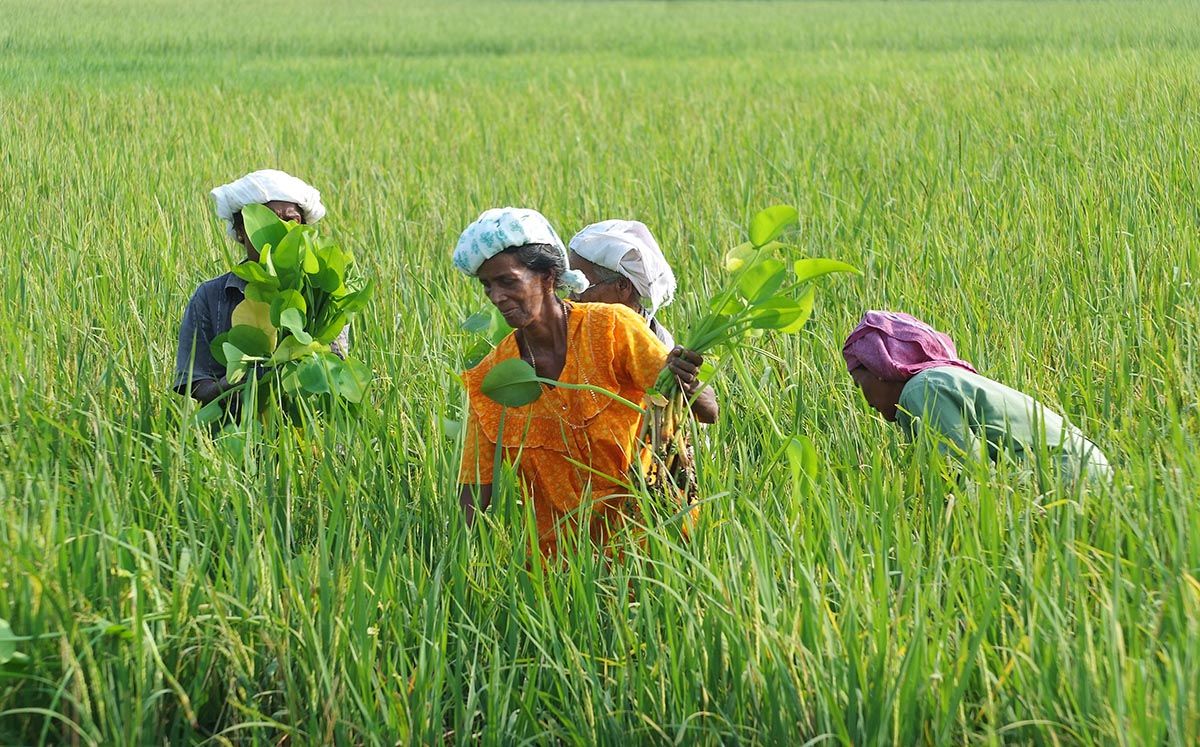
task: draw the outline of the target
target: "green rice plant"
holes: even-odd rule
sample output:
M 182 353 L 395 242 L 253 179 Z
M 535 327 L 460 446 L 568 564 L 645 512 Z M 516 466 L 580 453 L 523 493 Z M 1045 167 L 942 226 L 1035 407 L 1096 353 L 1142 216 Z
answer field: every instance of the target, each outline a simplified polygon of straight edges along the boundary
M 285 20 L 275 4 L 132 0 L 81 21 L 77 2 L 5 0 L 0 18 L 0 510 L 0 612 L 24 661 L 0 663 L 0 745 L 506 745 L 510 744 L 1115 745 L 1195 746 L 1200 738 L 1200 333 L 1196 67 L 1200 28 L 1194 1 L 978 2 L 406 3 L 290 3 Z M 802 218 L 791 243 L 806 256 L 835 256 L 863 270 L 861 282 L 824 284 L 800 333 L 746 338 L 720 353 L 720 419 L 697 435 L 699 516 L 688 541 L 656 525 L 615 564 L 586 547 L 564 548 L 564 568 L 530 563 L 524 499 L 512 491 L 470 532 L 460 522 L 457 445 L 437 425 L 461 403 L 462 318 L 479 300 L 446 261 L 457 231 L 489 204 L 537 204 L 557 227 L 623 215 L 651 224 L 679 279 L 679 293 L 658 321 L 684 332 L 729 282 L 722 249 L 745 241 L 745 220 L 764 201 L 794 205 Z M 248 428 L 244 450 L 223 450 L 169 388 L 180 310 L 209 268 L 238 262 L 203 193 L 233 173 L 274 164 L 320 187 L 331 217 L 320 233 L 347 248 L 378 289 L 355 320 L 355 354 L 376 376 L 354 415 L 330 429 Z M 1100 443 L 1117 470 L 1112 491 L 1039 491 L 997 472 L 960 484 L 863 405 L 840 360 L 841 343 L 865 307 L 908 310 L 948 331 L 976 367 L 1057 407 Z M 821 457 L 811 480 L 792 435 L 807 437 Z

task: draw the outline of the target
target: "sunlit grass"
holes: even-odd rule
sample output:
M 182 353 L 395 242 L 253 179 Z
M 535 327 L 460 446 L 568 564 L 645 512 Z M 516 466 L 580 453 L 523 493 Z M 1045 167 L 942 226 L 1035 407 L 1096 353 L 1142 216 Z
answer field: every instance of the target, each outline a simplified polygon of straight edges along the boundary
M 0 669 L 1 744 L 920 744 L 1194 745 L 1200 737 L 1200 262 L 1196 98 L 1200 10 L 1190 3 L 462 3 L 433 6 L 141 2 L 3 3 L 0 15 L 0 509 L 0 609 L 30 661 Z M 799 247 L 863 267 L 866 276 L 825 281 L 807 330 L 731 360 L 718 386 L 723 418 L 701 436 L 702 519 L 690 542 L 661 526 L 611 564 L 584 550 L 551 570 L 529 565 L 519 504 L 507 495 L 473 536 L 458 524 L 456 449 L 441 425 L 462 409 L 460 320 L 486 301 L 447 261 L 458 232 L 487 206 L 537 206 L 565 233 L 610 216 L 645 220 L 675 264 L 682 292 L 663 320 L 679 335 L 725 279 L 719 259 L 757 208 L 783 202 L 800 208 Z M 330 211 L 325 227 L 379 279 L 378 295 L 355 329 L 355 353 L 377 373 L 372 402 L 359 419 L 317 432 L 283 431 L 234 454 L 196 428 L 169 387 L 178 321 L 191 289 L 238 259 L 206 197 L 210 187 L 262 167 L 285 168 L 321 188 Z M 945 328 L 982 372 L 1054 405 L 1099 442 L 1118 469 L 1113 491 L 1040 493 L 1005 473 L 955 483 L 864 406 L 840 364 L 839 345 L 864 308 L 901 308 Z M 769 461 L 790 433 L 811 437 L 823 460 L 813 499 L 794 500 L 787 463 Z

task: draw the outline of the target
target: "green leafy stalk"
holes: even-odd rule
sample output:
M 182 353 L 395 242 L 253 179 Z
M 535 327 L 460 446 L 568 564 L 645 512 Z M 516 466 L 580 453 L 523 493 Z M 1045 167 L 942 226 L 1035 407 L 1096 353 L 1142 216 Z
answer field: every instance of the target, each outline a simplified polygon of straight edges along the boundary
M 726 255 L 726 268 L 732 272 L 730 279 L 709 304 L 710 312 L 683 337 L 683 347 L 703 355 L 720 346 L 739 346 L 748 332 L 758 330 L 793 333 L 802 328 L 811 314 L 816 290 L 807 286 L 815 279 L 834 272 L 862 273 L 852 266 L 836 260 L 820 258 L 802 258 L 791 264 L 792 278 L 788 277 L 788 264 L 775 255 L 789 248 L 776 240 L 787 228 L 798 223 L 798 211 L 788 206 L 779 205 L 765 209 L 756 215 L 749 226 L 750 241 L 733 248 Z M 656 383 L 656 389 L 669 401 L 679 384 L 665 368 Z

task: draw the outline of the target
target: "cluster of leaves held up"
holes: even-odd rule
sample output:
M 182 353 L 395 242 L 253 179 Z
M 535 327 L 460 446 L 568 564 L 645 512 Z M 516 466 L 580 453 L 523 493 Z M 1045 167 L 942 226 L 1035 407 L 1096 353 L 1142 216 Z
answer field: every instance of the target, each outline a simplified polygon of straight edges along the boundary
M 709 312 L 683 336 L 683 347 L 705 356 L 717 348 L 743 348 L 756 336 L 769 331 L 789 334 L 798 332 L 811 317 L 816 290 L 811 281 L 834 272 L 861 273 L 853 266 L 833 259 L 802 257 L 790 262 L 783 258 L 795 250 L 778 240 L 785 230 L 799 222 L 798 210 L 781 204 L 761 211 L 751 221 L 748 241 L 735 247 L 725 254 L 725 269 L 732 274 L 729 281 L 708 304 Z M 671 372 L 664 368 L 656 382 L 642 439 L 651 445 L 655 461 L 661 466 L 660 474 L 671 480 L 676 489 L 694 498 L 695 476 L 687 435 L 690 403 Z M 794 486 L 810 485 L 816 469 L 816 450 L 808 438 L 799 434 L 788 437 L 781 451 L 792 464 Z M 700 379 L 707 384 L 716 370 L 706 361 L 700 372 Z
M 725 256 L 725 269 L 732 273 L 730 281 L 709 303 L 709 313 L 683 337 L 682 347 L 703 355 L 722 345 L 727 348 L 741 346 L 758 331 L 773 331 L 787 334 L 799 332 L 812 314 L 816 290 L 811 281 L 834 272 L 860 273 L 854 266 L 827 258 L 800 258 L 790 263 L 782 257 L 795 250 L 777 240 L 786 229 L 798 223 L 799 215 L 794 207 L 779 205 L 760 211 L 751 222 L 748 241 L 733 248 Z M 655 385 L 658 393 L 669 400 L 679 389 L 678 382 L 665 368 Z M 711 373 L 710 369 L 702 372 L 702 378 Z
M 332 353 L 330 346 L 344 330 L 351 318 L 367 305 L 373 289 L 373 282 L 357 283 L 348 273 L 354 262 L 353 255 L 318 235 L 314 227 L 281 220 L 264 205 L 248 205 L 242 211 L 247 236 L 261 255 L 259 261 L 245 261 L 232 271 L 247 282 L 244 300 L 232 311 L 232 329 L 211 341 L 211 352 L 226 368 L 226 380 L 235 385 L 221 398 L 202 409 L 199 416 L 202 423 L 219 420 L 225 408 L 224 400 L 241 392 L 246 397 L 253 395 L 259 413 L 278 396 L 283 400 L 327 400 L 360 403 L 371 379 L 371 370 L 361 362 Z

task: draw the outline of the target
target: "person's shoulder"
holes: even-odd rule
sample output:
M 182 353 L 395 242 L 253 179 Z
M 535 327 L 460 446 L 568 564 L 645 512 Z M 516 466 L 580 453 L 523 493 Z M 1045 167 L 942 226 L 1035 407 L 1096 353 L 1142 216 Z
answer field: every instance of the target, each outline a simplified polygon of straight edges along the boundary
M 579 314 L 581 318 L 581 324 L 601 329 L 610 334 L 615 334 L 616 330 L 623 329 L 631 331 L 635 335 L 657 339 L 644 318 L 639 314 L 623 304 L 595 303 L 580 303 L 573 305 L 573 313 Z
M 583 320 L 589 323 L 605 323 L 609 324 L 624 323 L 635 321 L 644 324 L 644 320 L 637 314 L 627 307 L 621 304 L 572 302 L 571 307 L 572 314 L 577 315 Z
M 673 334 L 663 325 L 656 319 L 652 318 L 649 321 L 649 327 L 652 333 L 668 348 L 673 348 L 676 344 Z
M 237 277 L 231 272 L 227 272 L 216 277 L 208 279 L 198 284 L 193 294 L 193 297 L 199 297 L 223 291 L 230 279 Z
M 934 394 L 941 393 L 953 393 L 959 395 L 963 393 L 965 387 L 971 389 L 975 388 L 972 378 L 982 378 L 964 369 L 957 367 L 942 366 L 923 370 L 914 375 L 904 386 L 901 396 L 901 401 L 924 401 Z

